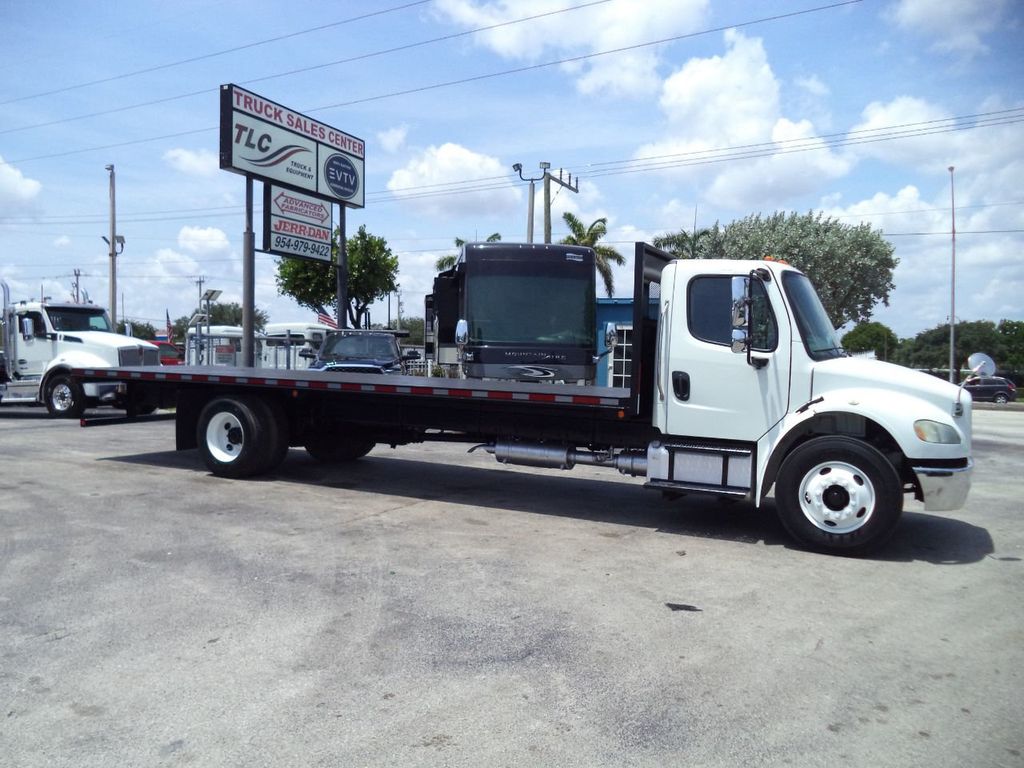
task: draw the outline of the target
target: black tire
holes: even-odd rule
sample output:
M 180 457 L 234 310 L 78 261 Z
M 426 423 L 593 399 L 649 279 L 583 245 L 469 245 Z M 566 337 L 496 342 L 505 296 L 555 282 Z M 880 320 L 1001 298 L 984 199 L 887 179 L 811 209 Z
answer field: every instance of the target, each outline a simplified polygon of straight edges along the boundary
M 349 436 L 336 436 L 328 434 L 316 434 L 307 438 L 304 446 L 306 450 L 316 461 L 329 464 L 349 462 L 354 461 L 367 455 L 375 446 L 375 442 L 365 438 Z
M 895 469 L 882 453 L 869 444 L 851 438 L 828 436 L 814 438 L 796 448 L 783 462 L 775 486 L 777 512 L 782 524 L 794 539 L 812 549 L 833 554 L 864 555 L 882 546 L 893 533 L 902 513 L 903 491 L 900 479 Z
M 993 399 L 994 403 L 999 404 L 1006 404 L 1008 401 L 1008 396 L 1004 393 L 997 393 Z
M 264 473 L 281 462 L 287 449 L 287 436 L 272 407 L 257 397 L 242 395 L 215 398 L 203 408 L 198 419 L 196 436 L 200 454 L 209 470 L 219 477 L 242 478 Z
M 59 373 L 53 375 L 46 384 L 45 393 L 45 404 L 50 415 L 57 418 L 79 418 L 85 410 L 85 397 L 81 386 L 70 378 L 69 374 Z

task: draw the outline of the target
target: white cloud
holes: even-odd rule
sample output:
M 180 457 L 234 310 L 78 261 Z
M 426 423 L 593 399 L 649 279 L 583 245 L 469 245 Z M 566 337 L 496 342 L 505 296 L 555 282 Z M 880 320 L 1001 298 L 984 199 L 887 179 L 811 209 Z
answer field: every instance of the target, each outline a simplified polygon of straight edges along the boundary
M 178 247 L 185 251 L 201 256 L 230 252 L 231 248 L 227 235 L 220 229 L 209 227 L 199 227 L 183 226 L 178 234 Z
M 394 195 L 423 213 L 448 217 L 460 215 L 508 216 L 518 209 L 522 195 L 520 188 L 502 183 L 502 177 L 511 177 L 510 165 L 492 157 L 478 153 L 454 143 L 447 143 L 437 147 L 431 146 L 407 163 L 405 167 L 395 171 L 386 186 Z M 453 187 L 470 189 L 462 194 L 435 196 L 439 192 L 451 191 Z M 466 183 L 480 179 L 477 190 Z
M 1007 0 L 959 0 L 940 2 L 933 0 L 899 0 L 888 11 L 887 16 L 902 29 L 933 39 L 933 49 L 947 53 L 956 53 L 970 56 L 989 52 L 982 38 L 999 27 L 1007 4 Z
M 811 95 L 817 97 L 822 97 L 830 95 L 830 90 L 827 85 L 820 80 L 816 75 L 796 78 L 796 85 Z
M 215 177 L 219 171 L 219 160 L 217 154 L 207 150 L 194 151 L 181 148 L 175 148 L 165 152 L 162 159 L 175 170 L 188 175 L 203 177 Z
M 557 14 L 550 0 L 495 0 L 491 2 L 472 0 L 439 0 L 438 10 L 445 18 L 468 29 L 505 24 L 474 36 L 475 41 L 506 59 L 533 62 L 616 50 L 701 29 L 708 15 L 709 0 L 646 0 L 640 13 L 634 3 L 618 2 Z M 638 96 L 654 92 L 658 84 L 656 68 L 660 60 L 652 49 L 637 49 L 593 58 L 567 66 L 565 71 L 578 75 L 577 86 L 581 93 L 607 96 Z M 550 15 L 519 24 L 506 24 L 510 21 L 546 13 Z
M 53 241 L 53 247 L 58 248 L 65 248 L 71 245 L 71 239 L 67 236 L 60 236 Z
M 389 154 L 393 154 L 404 146 L 408 132 L 408 127 L 404 124 L 378 133 L 377 138 L 383 149 Z
M 9 210 L 25 207 L 37 197 L 42 187 L 40 182 L 26 177 L 15 167 L 4 162 L 3 157 L 0 155 L 0 205 Z
M 822 183 L 848 173 L 850 164 L 829 150 L 809 120 L 790 120 L 781 114 L 779 83 L 770 65 L 762 41 L 731 29 L 724 34 L 726 52 L 722 55 L 690 60 L 664 82 L 660 104 L 666 118 L 666 139 L 638 148 L 636 158 L 661 158 L 675 164 L 676 172 L 696 176 L 710 202 L 737 210 L 783 205 L 788 198 L 816 190 Z M 739 148 L 748 148 L 752 158 L 718 165 L 715 160 L 723 155 L 719 150 L 732 148 L 726 155 L 732 157 Z M 761 157 L 757 156 L 774 149 L 778 154 Z

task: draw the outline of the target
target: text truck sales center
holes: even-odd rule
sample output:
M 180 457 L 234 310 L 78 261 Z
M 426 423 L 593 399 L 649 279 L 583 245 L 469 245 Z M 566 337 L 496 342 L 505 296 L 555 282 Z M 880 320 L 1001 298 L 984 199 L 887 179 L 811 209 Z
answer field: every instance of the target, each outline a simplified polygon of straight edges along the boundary
M 361 209 L 365 205 L 364 172 L 365 145 L 362 140 L 229 83 L 221 87 L 220 168 L 263 180 L 266 186 L 265 200 L 286 201 L 264 209 L 264 250 L 283 255 L 329 260 L 332 222 L 320 216 L 301 215 L 317 210 L 317 199 Z M 326 209 L 330 214 L 332 206 L 327 204 Z

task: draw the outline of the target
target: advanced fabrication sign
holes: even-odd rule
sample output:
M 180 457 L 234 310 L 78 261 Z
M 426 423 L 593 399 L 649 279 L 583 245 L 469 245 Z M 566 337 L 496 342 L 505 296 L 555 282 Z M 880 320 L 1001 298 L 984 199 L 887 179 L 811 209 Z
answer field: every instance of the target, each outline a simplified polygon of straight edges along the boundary
M 275 182 L 333 200 L 348 207 L 361 208 L 365 206 L 364 173 L 365 144 L 362 140 L 231 84 L 221 85 L 220 144 L 220 168 Z
M 333 228 L 333 205 L 327 201 L 270 183 L 264 183 L 264 205 L 263 250 L 280 255 L 325 261 L 331 261 L 331 236 Z

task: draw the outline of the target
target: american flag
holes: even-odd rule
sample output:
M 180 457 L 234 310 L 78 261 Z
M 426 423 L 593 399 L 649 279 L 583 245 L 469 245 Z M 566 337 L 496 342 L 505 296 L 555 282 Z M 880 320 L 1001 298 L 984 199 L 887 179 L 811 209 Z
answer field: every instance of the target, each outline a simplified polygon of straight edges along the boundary
M 331 315 L 325 312 L 319 312 L 317 316 L 317 322 L 321 324 L 326 325 L 332 328 L 336 328 L 338 327 L 337 323 Z
M 169 314 L 169 310 L 165 309 L 166 319 L 166 326 L 167 342 L 173 342 L 173 326 Z

